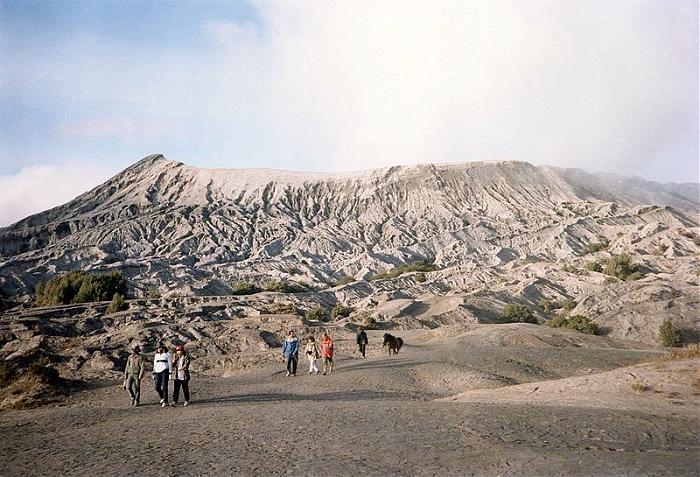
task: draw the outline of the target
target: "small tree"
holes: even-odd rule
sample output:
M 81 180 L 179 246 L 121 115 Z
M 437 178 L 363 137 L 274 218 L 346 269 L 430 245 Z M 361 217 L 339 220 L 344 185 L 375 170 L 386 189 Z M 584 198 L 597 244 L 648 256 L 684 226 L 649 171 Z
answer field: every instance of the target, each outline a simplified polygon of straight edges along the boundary
M 662 324 L 659 329 L 659 338 L 663 346 L 668 347 L 679 347 L 683 345 L 683 340 L 681 332 L 679 328 L 675 326 L 668 317 Z
M 327 310 L 320 306 L 318 306 L 306 311 L 305 318 L 310 321 L 328 321 L 328 315 Z
M 232 288 L 232 295 L 249 295 L 257 293 L 261 291 L 257 286 L 251 283 L 245 282 L 236 282 Z
M 355 309 L 352 307 L 346 306 L 339 304 L 333 308 L 331 312 L 331 318 L 336 319 L 339 317 L 348 317 Z
M 603 268 L 601 264 L 600 263 L 596 261 L 591 261 L 593 262 L 587 262 L 586 267 L 589 271 L 601 273 L 603 272 Z
M 504 307 L 502 315 L 502 321 L 509 323 L 521 322 L 524 323 L 537 324 L 537 320 L 534 316 L 532 311 L 527 306 L 516 304 L 509 304 Z
M 417 283 L 423 283 L 427 281 L 427 279 L 426 274 L 422 272 L 419 272 L 415 274 L 415 279 Z
M 118 293 L 113 296 L 112 300 L 108 306 L 106 311 L 107 315 L 128 309 L 128 304 L 125 303 L 124 296 Z

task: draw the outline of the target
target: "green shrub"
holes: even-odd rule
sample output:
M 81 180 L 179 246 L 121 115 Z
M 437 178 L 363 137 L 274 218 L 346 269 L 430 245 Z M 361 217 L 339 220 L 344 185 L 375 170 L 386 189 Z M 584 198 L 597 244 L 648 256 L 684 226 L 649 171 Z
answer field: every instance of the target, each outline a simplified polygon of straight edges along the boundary
M 548 314 L 554 309 L 553 304 L 551 301 L 545 298 L 542 298 L 538 303 L 543 312 L 543 313 Z
M 668 347 L 679 347 L 683 345 L 683 340 L 681 330 L 673 324 L 671 320 L 667 318 L 662 324 L 659 329 L 659 339 L 663 346 Z
M 267 291 L 270 291 L 284 293 L 301 293 L 309 291 L 308 288 L 300 284 L 291 281 L 281 280 L 272 280 L 267 283 L 265 287 Z
M 603 273 L 607 275 L 615 277 L 622 280 L 635 280 L 643 277 L 644 275 L 639 269 L 638 265 L 632 263 L 631 257 L 627 254 L 621 254 L 619 255 L 610 257 L 605 262 Z
M 322 306 L 318 306 L 311 309 L 306 312 L 305 317 L 307 320 L 324 321 L 328 321 L 328 314 L 325 308 L 321 307 Z
M 364 315 L 362 322 L 363 326 L 367 329 L 373 329 L 376 325 L 376 320 L 373 316 L 368 313 Z
M 355 308 L 338 304 L 332 309 L 331 314 L 331 318 L 335 319 L 339 317 L 348 317 L 355 309 Z
M 368 278 L 370 281 L 375 280 L 395 278 L 405 273 L 414 272 L 429 272 L 438 270 L 438 267 L 424 261 L 415 261 L 405 265 L 398 266 L 387 272 L 373 275 Z
M 272 303 L 267 307 L 260 311 L 266 314 L 299 314 L 296 308 L 293 304 L 289 303 Z
M 600 251 L 604 250 L 608 248 L 609 244 L 608 240 L 604 238 L 600 238 L 600 242 L 595 242 L 585 245 L 581 251 L 581 255 L 586 255 L 596 253 Z
M 424 272 L 420 272 L 415 275 L 415 279 L 417 283 L 423 283 L 427 281 L 427 277 L 425 273 Z
M 261 291 L 259 287 L 254 284 L 246 282 L 236 282 L 232 288 L 232 295 L 249 295 L 257 293 Z
M 111 301 L 106 310 L 107 315 L 128 309 L 129 305 L 124 301 L 124 296 L 118 293 L 115 293 Z
M 588 334 L 598 334 L 599 330 L 598 326 L 585 316 L 579 315 L 568 316 L 564 313 L 562 313 L 546 322 L 548 326 L 555 328 L 567 328 Z
M 567 264 L 562 267 L 562 271 L 573 274 L 580 275 L 581 274 L 581 270 L 580 270 L 576 267 L 572 265 Z
M 526 306 L 517 304 L 509 304 L 504 307 L 501 317 L 501 321 L 507 323 L 514 323 L 519 322 L 523 323 L 538 324 L 537 320 L 534 316 L 532 311 Z
M 589 271 L 601 273 L 603 272 L 603 267 L 600 263 L 596 261 L 591 261 L 593 262 L 587 262 L 586 267 Z
M 339 280 L 335 282 L 334 286 L 338 286 L 345 285 L 352 283 L 356 281 L 353 277 L 346 276 L 339 279 Z
M 35 292 L 35 306 L 49 306 L 111 300 L 115 293 L 126 294 L 126 280 L 121 272 L 111 272 L 100 274 L 92 274 L 85 271 L 73 271 L 51 279 L 47 283 L 38 283 Z
M 577 303 L 573 300 L 569 298 L 565 298 L 561 303 L 560 308 L 567 311 L 571 311 L 575 307 Z

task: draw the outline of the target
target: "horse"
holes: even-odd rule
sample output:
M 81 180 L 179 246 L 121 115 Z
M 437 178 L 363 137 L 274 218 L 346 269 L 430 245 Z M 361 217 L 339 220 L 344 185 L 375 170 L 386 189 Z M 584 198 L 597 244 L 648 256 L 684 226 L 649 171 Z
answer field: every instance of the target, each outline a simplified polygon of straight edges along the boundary
M 384 339 L 382 347 L 388 346 L 389 350 L 389 355 L 394 354 L 398 354 L 399 351 L 403 344 L 403 340 L 399 337 L 395 337 L 391 334 L 385 333 L 384 335 Z

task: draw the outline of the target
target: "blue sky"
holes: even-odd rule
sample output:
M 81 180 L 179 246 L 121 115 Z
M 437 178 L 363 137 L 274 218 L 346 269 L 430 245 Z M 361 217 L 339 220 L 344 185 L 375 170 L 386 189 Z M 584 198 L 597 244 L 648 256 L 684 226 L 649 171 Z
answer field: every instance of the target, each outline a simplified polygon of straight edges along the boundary
M 228 1 L 0 1 L 0 225 L 63 202 L 88 189 L 149 153 L 161 152 L 172 159 L 203 167 L 269 167 L 300 170 L 345 170 L 411 163 L 511 159 L 632 175 L 663 181 L 698 181 L 698 7 L 695 1 L 496 0 L 482 1 L 336 1 L 262 2 Z

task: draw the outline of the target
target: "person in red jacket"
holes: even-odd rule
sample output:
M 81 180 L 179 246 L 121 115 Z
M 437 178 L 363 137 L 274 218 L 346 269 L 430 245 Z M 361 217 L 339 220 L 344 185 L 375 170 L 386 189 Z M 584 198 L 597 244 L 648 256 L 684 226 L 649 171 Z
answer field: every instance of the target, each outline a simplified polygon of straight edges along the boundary
M 321 340 L 320 345 L 322 357 L 324 358 L 324 366 L 322 375 L 331 374 L 333 367 L 333 342 L 332 340 L 326 331 L 324 331 Z

